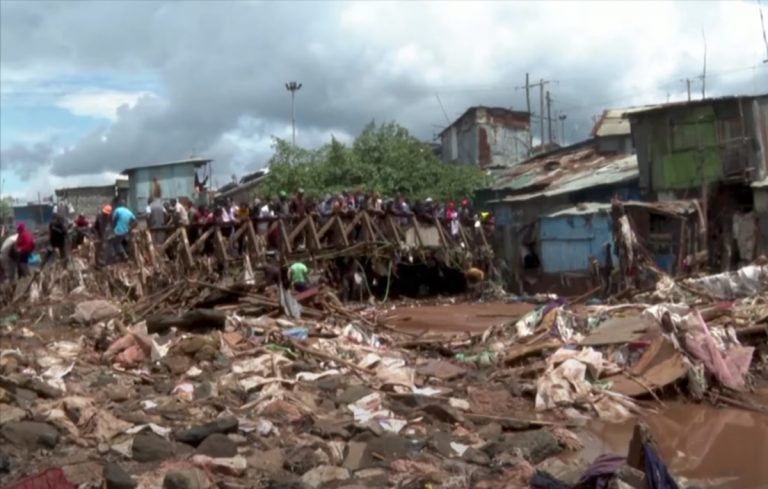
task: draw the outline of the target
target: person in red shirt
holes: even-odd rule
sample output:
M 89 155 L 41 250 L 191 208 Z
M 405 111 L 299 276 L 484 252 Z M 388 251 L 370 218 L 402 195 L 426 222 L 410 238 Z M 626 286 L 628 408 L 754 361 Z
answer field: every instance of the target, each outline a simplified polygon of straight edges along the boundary
M 23 222 L 19 222 L 17 226 L 17 232 L 18 236 L 14 250 L 15 252 L 12 257 L 16 264 L 19 278 L 29 275 L 28 260 L 35 248 L 35 242 L 34 238 Z

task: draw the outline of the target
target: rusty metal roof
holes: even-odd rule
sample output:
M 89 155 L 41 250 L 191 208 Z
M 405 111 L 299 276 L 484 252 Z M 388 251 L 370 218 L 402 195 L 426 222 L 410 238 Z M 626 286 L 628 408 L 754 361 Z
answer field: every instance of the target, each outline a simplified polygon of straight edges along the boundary
M 675 200 L 673 201 L 655 201 L 651 202 L 639 201 L 623 201 L 622 203 L 625 208 L 642 208 L 650 211 L 668 215 L 681 216 L 693 213 L 699 210 L 696 200 Z M 544 217 L 557 217 L 571 215 L 585 215 L 610 212 L 611 208 L 611 203 L 602 203 L 589 202 L 585 203 L 580 203 L 576 205 L 550 214 Z
M 598 152 L 593 139 L 529 159 L 512 168 L 495 172 L 495 180 L 489 189 L 509 191 L 515 193 L 500 200 L 506 202 L 527 200 L 537 197 L 558 195 L 597 186 L 631 181 L 639 177 L 637 158 L 633 155 Z
M 189 158 L 189 159 L 167 162 L 155 163 L 136 166 L 129 168 L 125 169 L 120 173 L 124 175 L 130 172 L 140 169 L 147 168 L 151 168 L 165 166 L 173 166 L 180 165 L 193 164 L 195 168 L 199 168 L 214 160 L 207 158 Z
M 646 105 L 644 106 L 629 107 L 620 109 L 609 109 L 604 111 L 598 121 L 594 126 L 591 133 L 592 137 L 627 136 L 631 134 L 631 126 L 628 116 L 635 112 L 640 112 L 656 108 L 659 105 Z
M 656 105 L 625 113 L 628 115 L 644 115 L 647 113 L 662 111 L 668 109 L 677 108 L 685 106 L 692 106 L 703 105 L 713 103 L 718 103 L 731 101 L 734 102 L 738 100 L 753 100 L 768 97 L 768 93 L 763 94 L 738 96 L 734 95 L 725 96 L 686 101 L 673 102 Z

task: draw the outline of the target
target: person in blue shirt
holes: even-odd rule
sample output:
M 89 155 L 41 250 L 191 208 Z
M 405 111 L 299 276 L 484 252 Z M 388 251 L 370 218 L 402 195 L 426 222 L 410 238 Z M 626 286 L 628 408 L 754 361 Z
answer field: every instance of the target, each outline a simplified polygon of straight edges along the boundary
M 113 234 L 114 232 L 113 245 L 116 253 L 122 260 L 128 260 L 128 255 L 127 250 L 129 246 L 130 231 L 136 224 L 136 216 L 126 207 L 124 202 L 118 201 L 112 212 Z

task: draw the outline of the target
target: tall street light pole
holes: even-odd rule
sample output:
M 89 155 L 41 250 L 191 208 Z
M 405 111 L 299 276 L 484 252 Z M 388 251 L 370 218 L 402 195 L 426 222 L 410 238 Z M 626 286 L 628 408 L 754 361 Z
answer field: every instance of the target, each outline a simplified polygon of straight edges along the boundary
M 295 81 L 292 81 L 285 84 L 285 88 L 291 93 L 291 109 L 292 131 L 292 143 L 295 148 L 296 142 L 295 117 L 295 96 L 296 92 L 302 88 L 302 84 Z

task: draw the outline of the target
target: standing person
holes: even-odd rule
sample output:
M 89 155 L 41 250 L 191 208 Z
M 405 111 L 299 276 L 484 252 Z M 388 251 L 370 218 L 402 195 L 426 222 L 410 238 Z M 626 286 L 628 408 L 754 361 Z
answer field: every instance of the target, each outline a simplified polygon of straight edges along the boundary
M 291 285 L 295 291 L 300 292 L 307 290 L 308 286 L 308 275 L 309 271 L 307 266 L 301 262 L 294 262 L 289 268 L 288 273 L 288 277 Z
M 95 250 L 95 257 L 96 267 L 99 268 L 103 266 L 108 262 L 109 254 L 107 243 L 109 241 L 111 230 L 111 222 L 112 206 L 108 204 L 102 207 L 101 213 L 97 217 L 94 224 L 94 230 L 97 240 Z
M 26 277 L 29 273 L 28 261 L 35 248 L 35 242 L 34 238 L 23 222 L 19 222 L 17 226 L 17 232 L 18 236 L 11 256 L 14 262 L 19 277 Z
M 0 267 L 2 270 L 2 280 L 12 282 L 15 280 L 17 270 L 14 262 L 12 258 L 13 251 L 15 248 L 18 234 L 13 234 L 4 239 L 0 251 Z
M 112 221 L 114 233 L 113 244 L 115 252 L 121 259 L 126 260 L 129 258 L 127 250 L 130 245 L 130 232 L 136 223 L 136 218 L 132 211 L 129 210 L 122 201 L 118 201 L 116 207 L 112 213 Z
M 62 215 L 56 214 L 49 225 L 49 240 L 50 248 L 43 260 L 41 265 L 44 266 L 56 252 L 62 260 L 67 258 L 67 235 L 68 234 L 67 225 Z
M 453 201 L 449 201 L 446 205 L 445 216 L 449 223 L 451 235 L 455 237 L 459 234 L 459 228 L 458 213 L 455 208 Z
M 82 213 L 77 216 L 74 222 L 75 230 L 75 237 L 74 241 L 72 245 L 72 249 L 76 249 L 84 242 L 85 238 L 89 231 L 91 224 L 87 218 Z
M 164 228 L 167 219 L 167 215 L 164 204 L 160 198 L 156 198 L 151 201 L 148 210 L 148 222 L 147 222 L 154 244 L 159 245 L 163 243 L 165 239 L 165 233 Z
M 299 216 L 303 217 L 306 212 L 306 204 L 304 198 L 304 188 L 299 188 L 290 203 L 289 207 L 289 211 L 292 215 Z

